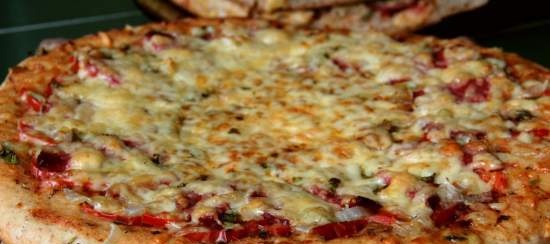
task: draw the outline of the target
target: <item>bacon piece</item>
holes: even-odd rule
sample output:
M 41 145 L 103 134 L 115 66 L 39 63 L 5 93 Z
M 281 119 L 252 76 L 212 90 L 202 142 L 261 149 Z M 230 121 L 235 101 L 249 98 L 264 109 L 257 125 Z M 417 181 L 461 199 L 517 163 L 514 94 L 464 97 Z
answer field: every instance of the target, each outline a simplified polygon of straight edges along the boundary
M 157 216 L 150 214 L 146 213 L 142 215 L 136 216 L 125 216 L 114 214 L 101 212 L 94 209 L 89 203 L 83 203 L 79 205 L 83 211 L 88 214 L 101 218 L 125 225 L 136 226 L 143 226 L 159 228 L 163 228 L 168 224 L 174 220 L 167 217 Z
M 28 142 L 39 145 L 46 146 L 51 146 L 57 144 L 57 142 L 40 132 L 36 131 L 33 130 L 32 126 L 26 124 L 20 121 L 18 124 L 18 136 L 20 141 Z
M 315 227 L 310 231 L 313 233 L 322 237 L 326 240 L 330 240 L 332 239 L 346 237 L 350 237 L 359 233 L 366 228 L 368 224 L 368 220 L 364 219 L 360 219 L 362 220 L 357 220 L 341 222 L 331 223 Z
M 485 79 L 471 79 L 469 80 L 452 83 L 447 87 L 450 92 L 457 98 L 457 100 L 461 102 L 476 103 L 484 102 L 488 100 L 490 92 L 490 83 Z
M 447 61 L 444 53 L 445 49 L 441 47 L 435 47 L 432 53 L 432 63 L 434 67 L 438 68 L 443 69 L 448 67 L 448 63 Z
M 456 222 L 459 218 L 465 211 L 467 207 L 462 203 L 454 203 L 449 206 L 443 206 L 441 203 L 441 199 L 436 195 L 435 195 L 427 199 L 427 203 L 429 207 L 433 209 L 431 216 L 430 216 L 435 226 L 438 227 L 448 226 Z
M 341 71 L 345 72 L 346 71 L 350 68 L 351 68 L 351 65 L 345 61 L 341 59 L 337 58 L 334 58 L 331 60 L 334 65 L 338 67 Z
M 422 89 L 414 91 L 413 91 L 412 95 L 413 99 L 413 101 L 417 98 L 421 96 L 425 95 L 425 91 Z

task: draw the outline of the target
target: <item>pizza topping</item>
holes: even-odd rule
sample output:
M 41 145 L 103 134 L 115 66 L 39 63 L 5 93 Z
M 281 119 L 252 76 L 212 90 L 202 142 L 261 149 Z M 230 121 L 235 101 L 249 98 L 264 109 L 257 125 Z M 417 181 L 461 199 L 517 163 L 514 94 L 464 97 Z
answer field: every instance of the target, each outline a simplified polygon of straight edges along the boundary
M 445 57 L 445 49 L 440 47 L 436 47 L 432 53 L 433 66 L 441 69 L 447 68 L 448 64 L 448 63 Z
M 313 233 L 322 237 L 326 240 L 332 240 L 330 239 L 349 237 L 356 235 L 360 233 L 371 223 L 375 223 L 384 225 L 388 226 L 393 225 L 396 221 L 395 217 L 391 215 L 387 214 L 379 214 L 377 215 L 373 215 L 366 218 L 356 220 L 346 221 L 331 223 L 315 227 L 310 231 Z
M 549 136 L 550 136 L 550 130 L 545 128 L 537 128 L 530 131 L 533 135 L 539 138 L 545 138 Z
M 22 100 L 26 102 L 29 107 L 36 112 L 46 112 L 47 110 L 46 101 L 45 97 L 42 96 L 34 92 L 28 91 L 29 90 L 22 92 Z
M 501 193 L 504 193 L 506 190 L 508 185 L 506 176 L 504 175 L 502 171 L 490 171 L 483 169 L 477 169 L 475 172 L 479 174 L 481 178 L 482 179 L 486 182 L 490 183 L 492 186 L 494 191 Z
M 39 170 L 48 172 L 59 173 L 63 172 L 68 169 L 69 162 L 70 156 L 67 154 L 60 152 L 55 152 L 41 151 L 36 158 L 36 166 Z
M 51 146 L 57 144 L 57 142 L 41 132 L 34 130 L 33 131 L 33 127 L 19 120 L 18 124 L 19 140 L 45 146 Z
M 146 226 L 158 228 L 163 228 L 172 221 L 171 219 L 153 215 L 145 213 L 145 214 L 137 216 L 126 216 L 101 212 L 94 209 L 93 206 L 87 203 L 82 203 L 80 206 L 83 211 L 88 214 L 101 218 L 113 221 L 117 223 L 127 225 Z
M 122 224 L 161 227 L 172 224 L 182 227 L 179 233 L 194 242 L 225 242 L 250 237 L 288 236 L 296 232 L 313 232 L 327 239 L 358 234 L 368 225 L 413 226 L 407 219 L 424 219 L 420 228 L 430 228 L 430 215 L 436 224 L 443 226 L 460 216 L 450 203 L 460 204 L 459 196 L 486 193 L 492 189 L 473 170 L 479 168 L 496 171 L 498 163 L 491 161 L 485 141 L 501 134 L 496 128 L 484 132 L 482 124 L 495 110 L 483 108 L 501 96 L 490 97 L 490 79 L 462 79 L 462 72 L 480 73 L 475 65 L 462 65 L 465 61 L 451 52 L 434 54 L 434 69 L 419 70 L 415 62 L 402 57 L 430 56 L 424 44 L 398 42 L 376 33 L 359 34 L 347 33 L 318 34 L 305 31 L 288 32 L 274 28 L 269 30 L 275 38 L 264 40 L 254 32 L 228 26 L 226 30 L 218 30 L 213 27 L 194 29 L 196 36 L 152 32 L 127 49 L 76 50 L 71 68 L 77 73 L 72 80 L 52 89 L 47 98 L 53 104 L 48 113 L 27 112 L 19 126 L 20 140 L 34 145 L 39 153 L 31 170 L 37 178 L 56 182 L 88 198 L 82 208 L 87 213 Z M 440 190 L 448 191 L 443 203 L 431 209 L 425 202 L 427 198 Z M 446 72 L 446 80 L 438 79 L 441 72 Z M 493 77 L 484 73 L 476 77 Z M 458 81 L 447 85 L 448 80 Z
M 12 164 L 16 164 L 18 163 L 18 159 L 17 154 L 13 151 L 7 146 L 6 145 L 2 145 L 0 148 L 0 157 L 5 163 Z
M 428 205 L 433 209 L 433 213 L 430 216 L 433 222 L 436 227 L 447 226 L 452 224 L 456 222 L 456 221 L 466 209 L 466 206 L 462 203 L 451 203 L 448 207 L 443 204 L 438 196 L 431 196 L 427 201 Z
M 220 227 L 215 225 L 208 231 L 192 231 L 189 233 L 182 235 L 186 238 L 192 241 L 207 243 L 218 243 L 222 242 L 224 243 L 241 239 L 248 237 L 255 237 L 266 238 L 270 236 L 290 236 L 292 232 L 292 228 L 290 226 L 288 221 L 265 212 L 259 220 L 252 220 L 244 222 L 235 220 L 235 226 L 228 229 L 223 229 Z
M 330 240 L 332 239 L 346 237 L 350 237 L 359 233 L 368 226 L 368 220 L 362 219 L 360 220 L 349 221 L 341 222 L 331 223 L 313 228 L 311 233 L 321 236 L 326 240 Z
M 78 64 L 79 70 L 78 72 L 80 76 L 86 76 L 92 78 L 98 78 L 108 82 L 109 85 L 113 86 L 121 84 L 121 79 L 119 75 L 106 64 L 102 61 L 90 58 L 81 58 Z
M 470 103 L 478 103 L 487 101 L 489 97 L 490 87 L 490 83 L 485 79 L 469 79 L 469 80 L 452 83 L 448 86 L 449 91 L 456 97 L 458 101 L 462 101 Z

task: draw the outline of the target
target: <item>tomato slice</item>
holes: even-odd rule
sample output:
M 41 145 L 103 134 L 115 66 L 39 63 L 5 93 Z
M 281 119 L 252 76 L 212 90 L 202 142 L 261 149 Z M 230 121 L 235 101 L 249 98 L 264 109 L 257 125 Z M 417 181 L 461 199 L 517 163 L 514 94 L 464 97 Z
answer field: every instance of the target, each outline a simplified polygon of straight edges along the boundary
M 133 226 L 146 226 L 158 228 L 163 228 L 168 224 L 174 220 L 167 217 L 157 216 L 147 213 L 137 216 L 126 216 L 109 213 L 101 212 L 94 209 L 90 204 L 86 203 L 82 203 L 80 206 L 82 210 L 86 213 L 94 216 L 112 221 L 118 223 Z

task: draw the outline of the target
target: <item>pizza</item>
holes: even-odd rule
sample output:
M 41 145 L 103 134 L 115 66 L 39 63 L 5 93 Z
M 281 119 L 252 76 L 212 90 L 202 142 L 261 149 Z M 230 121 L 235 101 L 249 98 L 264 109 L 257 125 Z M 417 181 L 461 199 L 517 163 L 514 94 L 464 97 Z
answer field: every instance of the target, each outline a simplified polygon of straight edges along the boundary
M 302 26 L 309 26 L 322 29 L 349 29 L 360 31 L 376 30 L 391 34 L 400 34 L 407 33 L 438 22 L 443 18 L 457 13 L 474 9 L 486 4 L 489 0 L 396 0 L 386 1 L 336 0 L 290 0 L 286 1 L 252 0 L 210 0 L 202 1 L 180 0 L 172 0 L 175 4 L 196 15 L 209 18 L 253 17 L 276 21 L 291 25 Z
M 449 243 L 541 243 L 550 236 L 550 72 L 543 67 L 495 48 L 482 48 L 464 38 L 447 40 L 418 36 L 395 39 L 384 34 L 296 29 L 258 20 L 203 20 L 197 19 L 133 27 L 94 34 L 65 43 L 47 53 L 28 58 L 12 69 L 0 89 L 0 216 L 0 238 L 7 243 Z

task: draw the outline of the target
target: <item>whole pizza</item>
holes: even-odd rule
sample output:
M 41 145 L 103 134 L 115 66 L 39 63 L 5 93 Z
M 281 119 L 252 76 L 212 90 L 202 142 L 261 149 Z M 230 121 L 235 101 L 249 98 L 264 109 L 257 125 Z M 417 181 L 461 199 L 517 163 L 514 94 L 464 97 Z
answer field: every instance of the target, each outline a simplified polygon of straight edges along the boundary
M 542 67 L 497 49 L 482 48 L 465 39 L 444 40 L 416 36 L 394 39 L 377 32 L 324 31 L 297 29 L 263 21 L 182 20 L 103 32 L 71 41 L 45 54 L 30 57 L 12 69 L 0 89 L 0 238 L 6 243 L 416 243 L 541 243 L 550 238 L 550 71 Z

